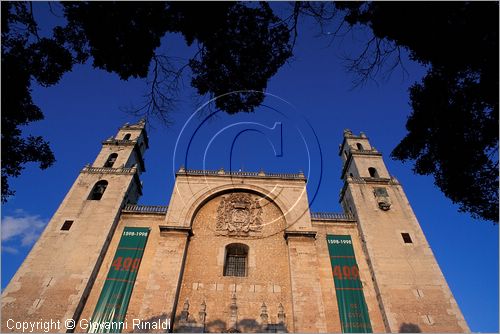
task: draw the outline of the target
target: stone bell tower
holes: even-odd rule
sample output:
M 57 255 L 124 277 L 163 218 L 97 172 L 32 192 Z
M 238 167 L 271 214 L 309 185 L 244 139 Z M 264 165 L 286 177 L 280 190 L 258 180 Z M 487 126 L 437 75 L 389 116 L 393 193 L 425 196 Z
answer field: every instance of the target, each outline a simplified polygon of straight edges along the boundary
M 20 268 L 2 294 L 2 318 L 17 321 L 40 321 L 40 319 L 50 319 L 63 322 L 67 319 L 78 319 L 92 286 L 115 229 L 122 207 L 129 203 L 136 203 L 141 193 L 140 173 L 145 170 L 143 155 L 148 146 L 148 140 L 145 128 L 145 121 L 132 125 L 127 124 L 120 128 L 117 135 L 102 142 L 102 148 L 93 164 L 84 167 L 52 218 Z M 2 332 L 6 332 L 5 321 L 2 321 Z
M 349 130 L 345 130 L 339 154 L 343 161 L 341 177 L 344 181 L 340 199 L 345 211 L 353 214 L 358 222 L 358 229 L 371 274 L 385 326 L 387 332 L 459 332 L 470 331 L 450 290 L 411 207 L 400 183 L 390 175 L 383 161 L 382 154 L 372 147 L 365 134 L 355 135 Z

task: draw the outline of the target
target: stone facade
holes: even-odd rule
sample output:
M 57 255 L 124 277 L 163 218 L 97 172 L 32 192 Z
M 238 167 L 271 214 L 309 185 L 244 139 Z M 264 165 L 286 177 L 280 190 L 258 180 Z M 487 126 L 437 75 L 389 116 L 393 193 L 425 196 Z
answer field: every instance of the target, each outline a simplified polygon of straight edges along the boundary
M 141 194 L 140 173 L 145 171 L 143 156 L 148 145 L 147 134 L 142 123 L 121 127 L 116 136 L 103 142 L 103 147 L 93 165 L 84 168 L 40 238 L 2 295 L 2 332 L 12 331 L 6 324 L 6 320 L 27 321 L 75 319 L 77 332 L 86 332 L 85 321 L 91 318 L 104 285 L 125 227 L 149 227 L 150 231 L 125 318 L 127 325 L 123 332 L 142 331 L 133 325 L 136 318 L 144 325 L 167 320 L 170 331 L 193 332 L 243 331 L 248 332 L 341 332 L 342 328 L 326 235 L 347 235 L 351 237 L 371 326 L 373 332 L 468 332 L 468 327 L 451 293 L 399 182 L 388 173 L 380 153 L 372 147 L 364 134 L 357 136 L 346 130 L 339 154 L 344 162 L 342 177 L 345 183 L 340 198 L 345 213 L 310 213 L 304 175 L 242 172 L 179 170 L 168 207 L 135 205 Z M 241 262 L 238 275 L 228 271 L 231 249 L 240 249 L 233 259 Z M 106 180 L 107 185 L 99 200 L 91 199 L 96 182 Z M 73 221 L 68 230 L 60 230 L 65 221 Z M 148 331 L 165 331 L 149 327 Z

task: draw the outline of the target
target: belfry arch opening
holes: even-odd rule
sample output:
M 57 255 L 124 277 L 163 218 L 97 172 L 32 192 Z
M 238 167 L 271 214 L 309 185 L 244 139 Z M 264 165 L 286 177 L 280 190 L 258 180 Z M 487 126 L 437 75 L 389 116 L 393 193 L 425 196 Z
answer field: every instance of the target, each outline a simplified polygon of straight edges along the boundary
M 112 168 L 117 159 L 118 155 L 117 153 L 114 153 L 110 154 L 103 167 L 110 168 Z
M 379 177 L 379 175 L 377 171 L 374 167 L 369 167 L 368 169 L 370 177 L 377 178 Z
M 88 198 L 90 200 L 101 200 L 102 197 L 108 185 L 108 182 L 105 180 L 100 180 L 102 181 L 98 181 L 94 186 Z

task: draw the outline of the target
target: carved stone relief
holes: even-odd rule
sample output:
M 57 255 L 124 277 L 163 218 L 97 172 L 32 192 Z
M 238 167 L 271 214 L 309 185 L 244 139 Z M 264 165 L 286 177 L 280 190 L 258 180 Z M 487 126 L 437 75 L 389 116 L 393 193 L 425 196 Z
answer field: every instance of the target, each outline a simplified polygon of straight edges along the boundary
M 381 210 L 386 211 L 390 210 L 391 204 L 391 200 L 390 202 L 389 196 L 386 189 L 382 187 L 378 187 L 374 188 L 374 194 L 377 200 L 378 205 Z
M 216 231 L 221 234 L 235 236 L 249 236 L 262 231 L 262 209 L 257 199 L 253 199 L 249 194 L 241 193 L 233 193 L 223 197 L 217 210 L 217 218 Z

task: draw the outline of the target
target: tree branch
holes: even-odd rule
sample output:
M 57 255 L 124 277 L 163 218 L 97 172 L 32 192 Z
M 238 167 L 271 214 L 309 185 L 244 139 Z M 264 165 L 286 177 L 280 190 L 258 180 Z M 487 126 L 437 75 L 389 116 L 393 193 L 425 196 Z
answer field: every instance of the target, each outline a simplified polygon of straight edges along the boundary
M 34 17 L 33 10 L 33 4 L 31 1 L 27 3 L 29 3 L 30 13 L 30 19 L 27 23 L 28 29 L 37 39 L 39 41 L 40 41 L 40 37 L 38 33 L 37 25 Z

